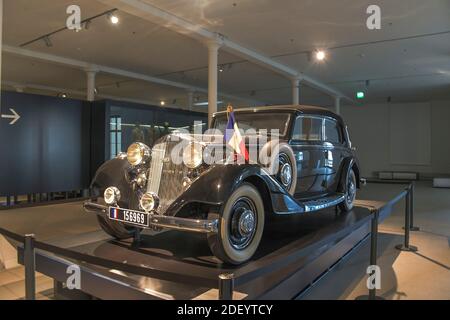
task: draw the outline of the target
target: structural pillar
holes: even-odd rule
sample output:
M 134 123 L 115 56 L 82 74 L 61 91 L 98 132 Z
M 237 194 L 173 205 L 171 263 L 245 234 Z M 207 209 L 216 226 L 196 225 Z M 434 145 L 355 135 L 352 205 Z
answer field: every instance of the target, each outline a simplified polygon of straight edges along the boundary
M 214 40 L 207 42 L 208 50 L 208 126 L 210 126 L 212 121 L 212 115 L 217 112 L 218 80 L 218 52 L 220 45 L 218 41 Z
M 3 19 L 3 0 L 0 0 L 0 116 L 2 111 L 1 100 L 1 89 L 2 81 L 1 83 L 2 73 L 2 67 L 1 69 L 2 63 L 2 37 L 3 31 L 2 33 Z
M 87 101 L 91 102 L 95 101 L 95 81 L 98 70 L 94 69 L 86 69 L 87 79 Z
M 193 109 L 194 91 L 192 90 L 188 90 L 187 93 L 187 107 L 189 111 L 192 111 Z
M 341 97 L 337 96 L 335 98 L 335 113 L 339 115 L 340 115 L 340 103 Z
M 293 79 L 292 82 L 292 104 L 295 105 L 299 105 L 300 103 L 300 79 Z

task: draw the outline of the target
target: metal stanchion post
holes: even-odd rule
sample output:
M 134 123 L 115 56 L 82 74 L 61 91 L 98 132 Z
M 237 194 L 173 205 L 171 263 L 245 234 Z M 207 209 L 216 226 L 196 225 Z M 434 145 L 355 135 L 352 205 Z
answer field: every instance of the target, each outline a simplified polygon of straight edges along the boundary
M 233 300 L 234 282 L 234 275 L 232 274 L 222 274 L 220 275 L 219 276 L 219 300 Z
M 414 225 L 414 214 L 415 210 L 414 202 L 415 186 L 415 182 L 413 181 L 411 185 L 411 194 L 410 199 L 411 203 L 410 208 L 411 212 L 410 221 L 410 231 L 419 231 L 420 229 L 419 227 L 415 226 Z
M 24 254 L 25 276 L 25 296 L 26 300 L 35 300 L 35 261 L 34 240 L 35 237 L 33 233 L 25 235 L 24 248 Z
M 377 253 L 378 231 L 378 227 L 379 211 L 375 210 L 372 214 L 373 216 L 371 220 L 371 224 L 370 253 L 370 266 L 377 266 Z M 369 294 L 367 295 L 358 296 L 355 300 L 384 300 L 384 298 L 376 295 L 376 287 L 372 287 L 374 288 L 369 288 Z
M 411 207 L 411 196 L 412 192 L 411 191 L 412 189 L 410 185 L 407 189 L 406 187 L 407 192 L 406 196 L 405 217 L 405 223 L 404 228 L 405 232 L 404 239 L 404 243 L 402 244 L 396 245 L 395 248 L 402 251 L 410 251 L 414 252 L 417 251 L 417 247 L 413 246 L 409 244 L 410 234 L 410 229 Z

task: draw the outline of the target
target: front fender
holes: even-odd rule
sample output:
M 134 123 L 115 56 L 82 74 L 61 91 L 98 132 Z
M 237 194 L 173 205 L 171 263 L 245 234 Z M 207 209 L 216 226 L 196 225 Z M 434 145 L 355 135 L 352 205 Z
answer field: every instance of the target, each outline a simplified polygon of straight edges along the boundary
M 175 214 L 185 205 L 189 203 L 202 203 L 215 206 L 220 207 L 224 204 L 235 190 L 244 182 L 253 183 L 260 193 L 265 203 L 270 205 L 270 209 L 277 213 L 282 213 L 303 212 L 303 207 L 295 201 L 292 197 L 277 181 L 267 174 L 264 174 L 259 165 L 249 164 L 243 164 L 239 165 L 233 164 L 227 165 L 216 165 L 211 167 L 196 180 L 192 184 L 167 210 L 170 214 Z
M 92 197 L 95 198 L 102 197 L 105 189 L 111 186 L 117 187 L 121 193 L 121 197 L 119 202 L 119 206 L 132 209 L 137 209 L 136 205 L 137 205 L 132 187 L 127 180 L 127 173 L 132 167 L 126 159 L 114 158 L 102 164 L 96 173 L 91 183 Z

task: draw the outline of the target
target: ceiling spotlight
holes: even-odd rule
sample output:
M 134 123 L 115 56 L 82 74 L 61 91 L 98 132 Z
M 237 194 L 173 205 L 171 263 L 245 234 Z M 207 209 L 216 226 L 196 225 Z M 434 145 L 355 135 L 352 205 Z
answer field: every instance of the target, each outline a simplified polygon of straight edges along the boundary
M 219 67 L 218 71 L 222 73 L 224 70 L 223 66 L 219 66 Z
M 316 59 L 319 61 L 323 61 L 325 59 L 326 55 L 324 51 L 320 50 L 319 50 L 317 51 L 316 52 Z
M 47 47 L 52 47 L 53 45 L 51 41 L 49 36 L 45 36 L 43 39 Z
M 118 16 L 112 13 L 110 13 L 109 15 L 108 13 L 108 18 L 112 24 L 118 24 L 119 22 L 119 18 L 117 17 Z
M 59 92 L 58 97 L 63 98 L 67 98 L 67 94 L 65 93 L 60 93 Z
M 165 104 L 165 101 L 161 100 L 160 103 L 161 106 L 165 106 L 166 102 Z

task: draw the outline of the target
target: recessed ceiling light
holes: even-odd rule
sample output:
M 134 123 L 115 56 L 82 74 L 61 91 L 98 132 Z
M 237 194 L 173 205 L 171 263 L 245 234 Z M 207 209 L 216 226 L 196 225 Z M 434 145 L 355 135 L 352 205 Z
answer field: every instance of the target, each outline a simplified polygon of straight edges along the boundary
M 119 22 L 119 17 L 118 19 L 117 15 L 113 14 L 110 14 L 108 17 L 111 23 L 114 24 L 118 24 Z
M 160 101 L 160 105 L 163 106 L 165 106 L 165 101 L 161 100 L 163 101 Z
M 316 52 L 316 59 L 320 61 L 323 61 L 326 57 L 326 55 L 324 51 L 323 50 L 319 50 L 317 51 Z

